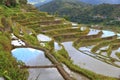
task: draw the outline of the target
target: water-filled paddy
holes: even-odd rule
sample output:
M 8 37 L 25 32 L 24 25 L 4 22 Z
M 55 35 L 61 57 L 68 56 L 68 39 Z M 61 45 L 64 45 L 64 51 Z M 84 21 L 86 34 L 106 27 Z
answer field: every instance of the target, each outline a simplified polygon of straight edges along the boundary
M 29 48 L 19 48 L 12 50 L 12 52 L 13 56 L 17 58 L 19 60 L 23 60 L 21 61 L 25 62 L 26 65 L 33 66 L 51 65 L 52 63 L 44 56 L 44 52 L 42 51 Z M 28 80 L 36 80 L 37 77 L 38 79 L 39 80 L 48 80 L 46 79 L 55 80 L 65 80 L 63 78 L 59 73 L 56 68 L 43 68 L 45 69 L 41 68 L 40 69 L 38 68 L 36 69 L 29 69 L 28 72 L 29 70 L 29 75 Z
M 72 46 L 72 42 L 64 42 L 63 44 L 69 55 L 74 62 L 74 64 L 76 64 L 81 67 L 92 71 L 96 73 L 108 76 L 115 77 L 119 77 L 120 73 L 120 68 L 118 68 L 103 62 L 93 58 L 79 51 Z

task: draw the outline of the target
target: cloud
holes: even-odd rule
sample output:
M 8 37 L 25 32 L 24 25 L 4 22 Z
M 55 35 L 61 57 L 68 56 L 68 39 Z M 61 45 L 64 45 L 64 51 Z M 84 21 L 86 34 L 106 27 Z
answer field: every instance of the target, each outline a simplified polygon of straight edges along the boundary
M 43 2 L 47 0 L 28 0 L 29 3 L 34 3 Z

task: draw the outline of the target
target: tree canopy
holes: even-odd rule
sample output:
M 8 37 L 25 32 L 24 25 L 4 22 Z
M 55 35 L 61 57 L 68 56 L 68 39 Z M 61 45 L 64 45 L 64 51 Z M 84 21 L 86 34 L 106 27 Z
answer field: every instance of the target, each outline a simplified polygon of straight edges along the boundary
M 27 0 L 0 0 L 0 4 L 6 5 L 8 7 L 12 7 L 10 6 L 14 7 L 18 4 L 21 4 L 19 5 L 23 4 L 27 4 Z

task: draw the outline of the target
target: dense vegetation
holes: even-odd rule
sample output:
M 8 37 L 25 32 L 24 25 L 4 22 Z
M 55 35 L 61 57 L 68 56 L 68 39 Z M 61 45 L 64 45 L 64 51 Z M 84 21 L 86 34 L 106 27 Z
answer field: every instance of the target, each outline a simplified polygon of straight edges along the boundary
M 89 31 L 89 28 L 85 28 L 87 29 L 83 31 L 78 28 L 72 28 L 72 26 L 71 22 L 64 20 L 66 19 L 61 18 L 57 18 L 46 13 L 37 11 L 33 6 L 29 5 L 26 4 L 26 0 L 16 1 L 10 2 L 13 0 L 7 0 L 9 4 L 11 5 L 9 5 L 5 3 L 6 0 L 4 0 L 1 2 L 0 9 L 0 51 L 0 65 L 3 65 L 1 66 L 0 67 L 0 77 L 4 77 L 7 80 L 27 80 L 28 76 L 28 73 L 26 69 L 20 69 L 19 65 L 20 66 L 25 64 L 22 62 L 17 61 L 12 55 L 10 51 L 16 47 L 13 45 L 11 45 L 12 38 L 11 37 L 11 33 L 15 35 L 18 39 L 20 39 L 25 42 L 26 46 L 23 47 L 27 47 L 31 46 L 34 48 L 45 50 L 55 57 L 60 63 L 64 63 L 66 65 L 72 70 L 80 74 L 83 74 L 84 76 L 93 80 L 118 80 L 115 78 L 109 77 L 97 74 L 91 71 L 81 68 L 73 63 L 68 54 L 67 51 L 66 52 L 64 48 L 62 45 L 62 49 L 57 51 L 56 53 L 54 50 L 54 40 L 59 42 L 71 40 L 75 40 L 82 36 L 86 35 Z M 38 43 L 40 43 L 36 37 L 36 35 L 41 33 L 42 34 L 48 35 L 54 39 L 52 41 L 45 44 L 45 46 L 42 46 Z M 115 54 L 118 56 L 119 56 L 119 52 Z M 85 4 L 88 6 L 91 6 L 89 5 Z M 13 4 L 14 2 L 14 6 Z
M 18 1 L 12 0 L 1 0 L 0 3 L 0 66 L 1 64 L 0 69 L 0 77 L 2 77 L 6 80 L 26 80 L 28 76 L 28 71 L 25 69 L 20 69 L 19 65 L 23 65 L 24 63 L 20 61 L 16 61 L 15 57 L 14 59 L 11 53 L 11 51 L 13 47 L 11 44 L 11 36 L 10 34 L 12 33 L 12 29 L 13 25 L 10 17 L 11 16 L 15 14 L 17 13 L 15 12 L 20 12 L 20 7 L 17 6 L 21 5 L 16 2 Z
M 20 63 L 16 61 L 16 59 L 12 57 L 11 53 L 12 45 L 11 45 L 11 37 L 10 37 L 10 32 L 11 32 L 12 25 L 9 18 L 8 17 L 3 17 L 3 15 L 10 15 L 12 13 L 10 12 L 10 14 L 7 13 L 5 13 L 9 11 L 9 8 L 6 7 L 4 6 L 0 6 L 0 9 L 4 10 L 0 12 L 3 12 L 3 14 L 0 15 L 0 17 L 2 17 L 1 19 L 0 28 L 1 30 L 0 30 L 0 64 L 1 66 L 0 66 L 0 77 L 4 77 L 6 80 L 26 80 L 28 75 L 29 75 L 27 74 L 28 72 L 26 70 L 21 70 L 18 66 L 19 65 L 21 64 L 21 62 Z M 14 12 L 14 10 L 18 9 L 18 8 L 13 8 L 10 10 Z M 4 13 L 3 11 L 5 11 Z
M 92 5 L 80 2 L 77 0 L 71 0 L 73 1 L 67 0 L 54 0 L 46 4 L 39 7 L 37 8 L 42 11 L 43 11 L 53 14 L 55 14 L 57 17 L 58 15 L 67 19 L 68 20 L 75 22 L 89 24 L 93 23 L 95 24 L 99 24 L 101 23 L 105 25 L 118 25 L 119 27 L 120 23 L 120 5 L 118 4 L 108 4 Z

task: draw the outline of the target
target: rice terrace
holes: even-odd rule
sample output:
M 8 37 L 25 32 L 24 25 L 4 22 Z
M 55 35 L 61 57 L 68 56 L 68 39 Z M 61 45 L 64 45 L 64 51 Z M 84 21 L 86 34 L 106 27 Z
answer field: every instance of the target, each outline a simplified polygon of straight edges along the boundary
M 106 30 L 98 27 L 100 26 L 94 27 L 90 27 L 65 20 L 64 18 L 57 17 L 53 15 L 47 14 L 49 13 L 39 11 L 33 6 L 29 4 L 25 4 L 27 5 L 23 5 L 15 7 L 10 8 L 5 6 L 0 6 L 0 45 L 0 80 L 119 80 L 120 78 L 120 34 L 114 31 Z

